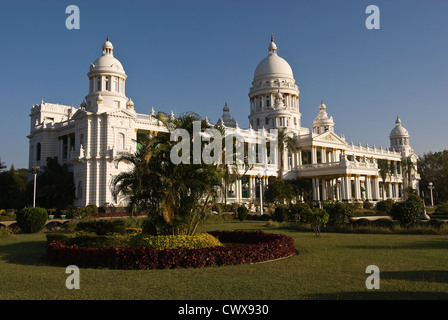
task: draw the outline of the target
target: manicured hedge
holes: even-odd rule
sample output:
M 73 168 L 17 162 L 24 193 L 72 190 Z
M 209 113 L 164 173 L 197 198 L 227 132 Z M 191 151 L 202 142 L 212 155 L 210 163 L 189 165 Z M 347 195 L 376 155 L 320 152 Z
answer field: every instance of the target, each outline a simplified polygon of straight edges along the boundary
M 213 265 L 221 266 L 226 265 L 234 265 L 246 263 L 254 263 L 286 257 L 294 254 L 294 240 L 286 235 L 266 233 L 259 231 L 214 231 L 209 233 L 218 238 L 221 243 L 230 243 L 230 245 L 196 249 L 183 248 L 158 250 L 151 247 L 108 247 L 102 248 L 80 247 L 75 245 L 69 246 L 62 240 L 55 240 L 48 244 L 47 253 L 48 257 L 52 262 L 62 266 L 75 265 L 79 267 L 123 269 L 161 269 L 184 268 L 198 268 Z

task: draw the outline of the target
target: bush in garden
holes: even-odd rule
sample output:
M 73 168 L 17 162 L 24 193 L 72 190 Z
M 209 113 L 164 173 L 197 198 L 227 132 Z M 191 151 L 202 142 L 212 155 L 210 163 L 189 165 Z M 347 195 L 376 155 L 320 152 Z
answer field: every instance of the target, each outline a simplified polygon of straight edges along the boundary
M 98 235 L 105 235 L 109 233 L 124 233 L 126 227 L 126 223 L 124 219 L 97 219 L 99 220 L 85 221 L 80 221 L 76 226 L 76 231 L 81 231 L 90 232 L 94 233 Z
M 441 215 L 448 215 L 448 203 L 443 203 L 438 205 L 437 205 L 435 209 L 434 214 Z
M 246 219 L 248 215 L 248 208 L 247 208 L 244 206 L 239 206 L 237 209 L 238 219 L 241 221 L 247 220 Z
M 402 226 L 406 227 L 411 226 L 415 224 L 420 220 L 420 216 L 422 212 L 422 206 L 419 201 L 417 201 L 410 199 L 412 200 L 407 200 L 402 202 L 398 202 L 393 205 L 389 215 L 395 220 Z
M 288 213 L 289 209 L 287 207 L 283 206 L 277 206 L 274 211 L 273 218 L 275 221 L 282 222 L 287 220 L 288 218 Z
M 34 207 L 30 208 L 24 208 L 17 213 L 16 218 L 17 223 L 21 231 L 25 233 L 35 233 L 41 231 L 45 226 L 48 217 L 48 213 L 46 209 L 38 207 Z
M 397 226 L 397 221 L 385 218 L 380 218 L 372 221 L 372 226 L 382 228 L 393 228 Z
M 340 202 L 326 202 L 328 203 L 324 203 L 323 208 L 329 215 L 329 219 L 328 223 L 332 225 L 339 225 L 346 224 L 350 222 L 350 218 L 354 216 L 354 211 L 353 206 Z
M 368 210 L 373 208 L 374 205 L 372 205 L 374 204 L 368 201 L 364 201 L 363 204 L 363 208 Z
M 206 233 L 200 233 L 202 234 L 190 235 L 157 235 L 157 236 L 145 234 L 140 234 L 133 236 L 130 240 L 129 245 L 135 247 L 153 247 L 159 250 L 165 249 L 186 248 L 195 249 L 219 246 L 222 246 L 218 239 L 210 234 Z
M 307 216 L 310 212 L 311 210 L 310 206 L 306 203 L 299 202 L 292 205 L 289 211 L 288 218 L 289 221 L 296 222 L 303 220 L 303 217 Z
M 440 219 L 432 219 L 426 222 L 425 222 L 428 226 L 435 227 L 433 228 L 439 229 L 444 225 L 447 223 L 444 220 Z
M 305 217 L 306 222 L 310 224 L 312 224 L 311 225 L 316 236 L 319 236 L 322 228 L 326 226 L 326 225 L 329 221 L 330 216 L 326 210 L 318 208 L 313 208 Z
M 391 199 L 386 199 L 388 200 L 384 200 L 377 202 L 376 207 L 377 212 L 382 214 L 385 215 L 390 215 L 391 210 L 394 203 L 395 202 Z

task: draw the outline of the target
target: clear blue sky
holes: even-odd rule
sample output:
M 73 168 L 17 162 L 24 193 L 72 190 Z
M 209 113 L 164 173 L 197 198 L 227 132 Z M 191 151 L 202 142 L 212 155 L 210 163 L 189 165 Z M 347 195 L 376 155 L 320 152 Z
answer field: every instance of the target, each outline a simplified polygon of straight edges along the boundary
M 244 127 L 248 126 L 249 103 L 248 94 L 256 66 L 267 54 L 271 32 L 278 47 L 278 54 L 290 63 L 300 90 L 300 110 L 302 114 L 302 126 L 310 128 L 322 98 L 335 121 L 335 132 L 344 134 L 348 142 L 389 147 L 389 135 L 398 114 L 411 136 L 411 144 L 418 155 L 447 149 L 448 40 L 448 1 L 442 0 L 368 0 L 257 1 L 253 0 L 199 1 L 186 0 L 180 1 L 59 1 L 2 1 L 0 8 L 0 23 L 2 72 L 0 78 L 1 107 L 0 128 L 0 159 L 17 168 L 28 167 L 28 152 L 29 116 L 31 105 L 44 101 L 79 107 L 88 91 L 87 73 L 90 65 L 101 53 L 101 47 L 108 34 L 115 48 L 113 53 L 122 63 L 128 76 L 126 93 L 134 102 L 137 113 L 149 113 L 152 106 L 157 111 L 183 113 L 192 110 L 214 122 L 221 116 L 224 103 L 228 102 L 232 116 Z M 375 3 L 380 9 L 380 30 L 369 30 L 365 27 L 366 7 Z M 80 10 L 80 30 L 68 30 L 65 26 L 66 6 L 76 4 Z

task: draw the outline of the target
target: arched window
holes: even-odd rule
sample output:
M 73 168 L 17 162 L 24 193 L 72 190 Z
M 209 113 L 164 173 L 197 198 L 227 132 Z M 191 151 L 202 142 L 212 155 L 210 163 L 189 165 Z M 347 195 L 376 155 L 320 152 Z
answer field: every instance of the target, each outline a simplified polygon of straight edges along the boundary
M 41 159 L 41 143 L 37 143 L 36 150 L 36 161 L 40 161 Z

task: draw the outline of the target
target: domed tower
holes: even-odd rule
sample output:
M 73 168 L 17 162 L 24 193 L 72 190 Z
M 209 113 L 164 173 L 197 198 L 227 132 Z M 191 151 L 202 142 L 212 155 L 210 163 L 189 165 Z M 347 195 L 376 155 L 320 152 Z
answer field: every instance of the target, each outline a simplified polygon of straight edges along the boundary
M 313 133 L 320 134 L 324 133 L 325 132 L 330 131 L 334 132 L 334 122 L 333 117 L 328 115 L 326 109 L 326 105 L 325 105 L 322 100 L 321 103 L 319 107 L 319 112 L 316 118 L 314 119 L 313 124 Z
M 277 54 L 277 46 L 274 42 L 273 36 L 271 36 L 271 41 L 268 50 L 268 56 L 259 63 L 255 71 L 252 86 L 249 91 L 250 105 L 250 111 L 249 120 L 251 125 L 254 130 L 265 128 L 267 129 L 281 127 L 286 127 L 299 130 L 300 126 L 301 115 L 299 111 L 299 91 L 298 87 L 295 83 L 293 72 L 289 64 Z
M 401 121 L 399 117 L 397 115 L 397 118 L 395 122 L 395 126 L 392 130 L 390 134 L 390 150 L 394 150 L 398 152 L 401 152 L 412 153 L 413 151 L 409 143 L 409 134 L 407 130 L 401 125 Z
M 227 127 L 236 127 L 236 122 L 234 118 L 230 115 L 230 109 L 227 104 L 227 102 L 225 102 L 225 106 L 223 108 L 223 113 L 222 117 L 218 120 L 218 123 L 223 125 Z
M 90 65 L 90 69 L 87 75 L 89 79 L 89 93 L 86 97 L 87 107 L 86 109 L 93 112 L 101 112 L 121 108 L 125 109 L 130 108 L 128 104 L 129 100 L 125 94 L 125 83 L 127 76 L 122 65 L 119 60 L 114 57 L 113 52 L 114 47 L 107 36 L 107 40 L 102 47 L 102 55 Z

